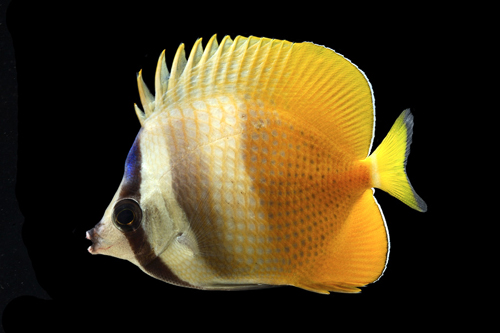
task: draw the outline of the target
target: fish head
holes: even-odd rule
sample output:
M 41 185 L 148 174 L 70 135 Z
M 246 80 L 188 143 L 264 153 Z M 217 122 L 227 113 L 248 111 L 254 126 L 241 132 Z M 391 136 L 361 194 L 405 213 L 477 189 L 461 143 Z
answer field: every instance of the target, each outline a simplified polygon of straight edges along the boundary
M 129 153 L 125 165 L 125 171 L 119 187 L 104 214 L 100 222 L 86 233 L 86 238 L 94 243 L 87 250 L 92 254 L 101 254 L 127 260 L 137 265 L 142 269 L 163 253 L 170 240 L 176 237 L 171 215 L 165 202 L 163 193 L 157 177 L 152 176 L 150 170 L 154 169 L 154 165 L 161 165 L 161 156 L 152 156 L 149 161 L 142 155 L 151 156 L 152 154 L 145 153 L 151 145 L 140 138 L 149 136 L 141 129 Z M 152 174 L 158 174 L 156 170 Z
M 96 224 L 94 228 L 90 229 L 86 234 L 86 238 L 92 241 L 92 245 L 87 250 L 92 254 L 100 254 L 107 255 L 131 261 L 135 257 L 133 249 L 127 236 L 132 236 L 137 229 L 142 223 L 142 210 L 139 203 L 132 198 L 120 198 L 119 194 L 120 188 L 107 208 L 100 222 Z

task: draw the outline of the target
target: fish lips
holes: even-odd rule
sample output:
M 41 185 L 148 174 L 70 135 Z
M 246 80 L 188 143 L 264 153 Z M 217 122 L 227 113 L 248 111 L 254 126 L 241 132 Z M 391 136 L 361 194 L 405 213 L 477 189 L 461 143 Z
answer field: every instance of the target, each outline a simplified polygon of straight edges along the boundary
M 97 254 L 96 252 L 96 248 L 98 237 L 96 237 L 95 227 L 86 232 L 86 238 L 92 242 L 92 245 L 87 248 L 88 252 L 92 254 Z
M 98 254 L 103 251 L 109 249 L 112 245 L 107 247 L 102 244 L 101 245 L 102 236 L 100 236 L 97 230 L 99 226 L 99 224 L 93 228 L 87 231 L 86 234 L 86 238 L 92 242 L 93 244 L 87 248 L 88 252 L 94 255 L 94 254 Z

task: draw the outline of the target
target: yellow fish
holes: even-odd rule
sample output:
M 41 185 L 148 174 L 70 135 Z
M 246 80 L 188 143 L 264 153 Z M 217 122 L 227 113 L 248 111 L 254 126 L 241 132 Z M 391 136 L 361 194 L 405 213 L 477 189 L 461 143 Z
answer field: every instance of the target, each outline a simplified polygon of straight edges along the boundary
M 215 34 L 203 50 L 200 38 L 196 41 L 186 61 L 183 43 L 178 49 L 169 74 L 162 53 L 159 59 L 155 79 L 155 96 L 150 93 L 139 71 L 138 86 L 144 112 L 135 106 L 141 128 L 127 157 L 123 179 L 101 221 L 86 234 L 93 243 L 88 249 L 91 254 L 104 254 L 128 260 L 153 277 L 175 285 L 208 290 L 238 290 L 280 285 L 289 285 L 320 293 L 338 292 L 359 293 L 359 288 L 377 280 L 384 273 L 389 253 L 389 238 L 383 214 L 374 197 L 374 188 L 382 189 L 418 211 L 426 211 L 426 205 L 410 185 L 405 170 L 413 128 L 413 117 L 408 109 L 401 114 L 380 146 L 370 155 L 374 131 L 374 101 L 370 84 L 364 73 L 348 60 L 331 49 L 308 42 L 300 43 L 264 38 L 224 37 L 219 46 Z

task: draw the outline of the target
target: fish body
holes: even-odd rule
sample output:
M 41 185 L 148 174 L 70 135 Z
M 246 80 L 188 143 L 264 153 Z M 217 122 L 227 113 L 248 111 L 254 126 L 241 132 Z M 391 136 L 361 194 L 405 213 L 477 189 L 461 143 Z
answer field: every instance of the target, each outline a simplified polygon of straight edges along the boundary
M 419 211 L 426 211 L 426 205 L 410 186 L 405 170 L 414 120 L 408 109 L 403 112 L 382 144 L 369 156 L 374 130 L 374 103 L 370 83 L 358 68 L 342 56 L 327 48 L 310 43 L 299 43 L 263 38 L 225 37 L 219 46 L 214 35 L 203 50 L 199 39 L 186 60 L 183 44 L 179 47 L 170 72 L 166 68 L 164 53 L 160 56 L 155 79 L 155 96 L 151 94 L 138 73 L 138 85 L 144 111 L 135 106 L 141 127 L 126 161 L 124 177 L 101 221 L 86 236 L 94 242 L 88 251 L 129 260 L 151 276 L 176 285 L 202 289 L 238 290 L 280 285 L 290 285 L 316 292 L 358 292 L 360 287 L 377 280 L 385 269 L 389 252 L 389 238 L 384 217 L 373 195 L 375 187 L 383 189 Z

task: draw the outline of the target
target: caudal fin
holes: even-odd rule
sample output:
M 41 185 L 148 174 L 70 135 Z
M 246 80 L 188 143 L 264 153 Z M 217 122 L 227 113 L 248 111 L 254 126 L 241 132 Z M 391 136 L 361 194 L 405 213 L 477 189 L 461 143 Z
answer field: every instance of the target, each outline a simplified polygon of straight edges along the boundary
M 410 150 L 410 145 L 412 141 L 413 127 L 413 116 L 409 109 L 405 109 L 398 118 L 383 141 L 371 155 L 366 160 L 371 162 L 372 178 L 372 185 L 388 193 L 414 209 L 424 213 L 427 209 L 427 205 L 415 191 L 411 185 L 406 173 L 406 166 L 407 160 Z

